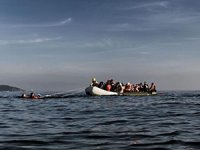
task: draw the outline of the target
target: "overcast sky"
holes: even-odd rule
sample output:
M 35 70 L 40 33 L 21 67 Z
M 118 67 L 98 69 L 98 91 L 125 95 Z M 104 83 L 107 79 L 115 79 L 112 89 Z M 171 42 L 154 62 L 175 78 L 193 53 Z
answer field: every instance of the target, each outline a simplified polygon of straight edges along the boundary
M 73 89 L 86 87 L 89 83 L 92 76 L 96 76 L 98 81 L 105 81 L 111 77 L 118 81 L 136 83 L 145 81 L 157 83 L 158 90 L 200 90 L 200 1 L 196 0 L 0 0 L 0 72 L 0 84 L 7 84 L 17 86 L 25 89 L 46 90 L 59 90 L 63 91 Z

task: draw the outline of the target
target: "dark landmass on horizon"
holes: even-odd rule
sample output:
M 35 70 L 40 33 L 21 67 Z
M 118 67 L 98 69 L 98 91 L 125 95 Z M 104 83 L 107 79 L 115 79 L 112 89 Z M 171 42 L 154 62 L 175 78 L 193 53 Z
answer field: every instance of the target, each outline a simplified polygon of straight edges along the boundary
M 22 91 L 24 89 L 20 89 L 20 88 L 7 85 L 0 85 L 0 91 Z

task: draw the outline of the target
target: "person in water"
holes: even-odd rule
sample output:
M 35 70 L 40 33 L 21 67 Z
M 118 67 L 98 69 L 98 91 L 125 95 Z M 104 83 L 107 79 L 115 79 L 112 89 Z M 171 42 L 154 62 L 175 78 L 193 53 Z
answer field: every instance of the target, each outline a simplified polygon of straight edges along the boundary
M 21 96 L 21 98 L 27 98 L 27 95 L 23 93 Z
M 36 95 L 33 91 L 30 95 L 30 98 L 34 99 L 38 99 L 43 97 L 39 94 Z
M 30 98 L 35 98 L 37 96 L 32 92 L 31 91 Z

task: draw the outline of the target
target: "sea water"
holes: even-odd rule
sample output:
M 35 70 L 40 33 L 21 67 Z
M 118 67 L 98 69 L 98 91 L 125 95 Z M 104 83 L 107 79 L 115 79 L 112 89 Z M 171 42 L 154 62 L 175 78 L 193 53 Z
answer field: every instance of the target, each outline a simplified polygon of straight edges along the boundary
M 79 150 L 86 150 L 90 149 L 95 150 L 125 150 L 129 149 L 146 150 L 184 150 L 198 150 L 200 147 L 200 91 L 184 91 L 180 92 L 174 91 L 163 91 L 158 93 L 158 96 L 102 96 L 90 97 L 85 95 L 84 92 L 78 94 L 76 93 L 59 97 L 34 100 L 16 98 L 21 93 L 4 92 L 0 93 L 0 149 L 41 149 L 64 150 L 68 149 Z

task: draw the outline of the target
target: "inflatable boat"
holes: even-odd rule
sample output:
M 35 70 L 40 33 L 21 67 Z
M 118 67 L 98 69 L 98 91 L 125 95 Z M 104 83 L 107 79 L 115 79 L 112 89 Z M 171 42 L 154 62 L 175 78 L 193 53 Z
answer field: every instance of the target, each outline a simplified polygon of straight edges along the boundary
M 124 96 L 122 95 L 127 96 L 144 96 L 157 95 L 157 92 L 130 92 L 120 93 L 108 91 L 105 90 L 94 86 L 90 86 L 86 88 L 85 91 L 87 95 L 94 96 L 104 96 L 119 95 Z

